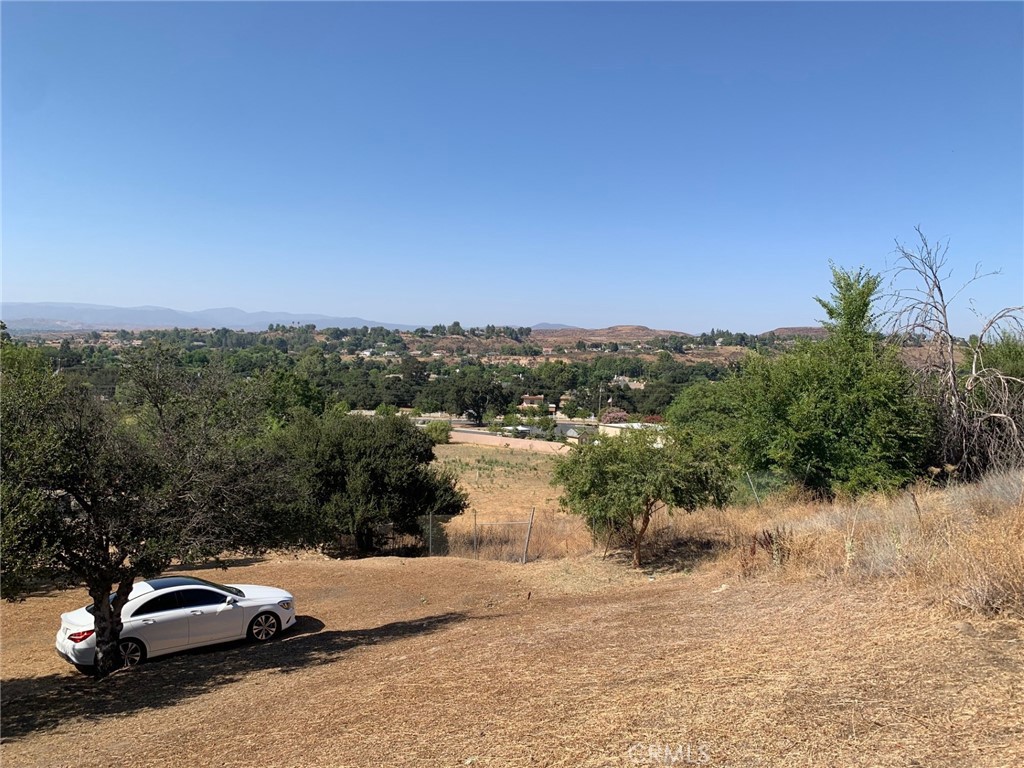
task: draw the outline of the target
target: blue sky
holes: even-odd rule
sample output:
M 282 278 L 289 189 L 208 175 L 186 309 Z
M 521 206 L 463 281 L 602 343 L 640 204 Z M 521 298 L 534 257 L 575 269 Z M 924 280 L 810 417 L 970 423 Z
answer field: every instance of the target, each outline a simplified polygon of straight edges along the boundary
M 352 315 L 395 323 L 530 324 L 545 321 L 596 327 L 626 323 L 695 333 L 713 326 L 756 332 L 782 325 L 814 324 L 823 314 L 811 297 L 829 293 L 829 263 L 880 270 L 892 265 L 895 239 L 913 243 L 917 224 L 933 239 L 950 238 L 951 283 L 970 276 L 976 263 L 1004 272 L 969 291 L 983 311 L 1024 301 L 1024 4 L 1013 3 L 2 3 L 3 300 L 66 301 L 193 310 L 215 307 Z M 965 307 L 954 316 L 962 334 L 977 325 Z

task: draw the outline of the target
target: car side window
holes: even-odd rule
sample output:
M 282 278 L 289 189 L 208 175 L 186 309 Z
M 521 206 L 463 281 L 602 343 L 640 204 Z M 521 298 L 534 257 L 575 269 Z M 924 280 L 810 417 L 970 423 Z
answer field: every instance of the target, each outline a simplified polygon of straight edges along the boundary
M 227 595 L 207 589 L 198 588 L 181 590 L 176 594 L 180 595 L 182 607 L 188 608 L 217 605 L 223 604 L 226 601 Z
M 139 607 L 132 616 L 138 616 L 151 614 L 176 609 L 180 607 L 178 592 L 170 592 L 158 595 Z

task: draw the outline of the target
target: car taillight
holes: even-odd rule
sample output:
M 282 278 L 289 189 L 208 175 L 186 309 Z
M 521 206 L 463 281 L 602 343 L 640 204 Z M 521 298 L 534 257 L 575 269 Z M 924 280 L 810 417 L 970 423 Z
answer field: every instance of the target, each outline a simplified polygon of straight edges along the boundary
M 69 640 L 74 643 L 78 643 L 85 640 L 94 634 L 95 630 L 84 630 L 86 631 L 75 632 L 67 636 Z

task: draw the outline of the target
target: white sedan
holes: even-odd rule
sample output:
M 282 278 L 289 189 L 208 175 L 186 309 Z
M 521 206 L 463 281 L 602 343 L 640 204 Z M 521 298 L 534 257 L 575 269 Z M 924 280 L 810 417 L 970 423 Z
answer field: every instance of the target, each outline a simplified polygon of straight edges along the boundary
M 259 642 L 269 641 L 296 622 L 294 597 L 286 591 L 271 587 L 252 585 L 223 585 L 191 576 L 164 576 L 135 584 L 122 610 L 121 652 L 126 666 L 132 666 L 150 658 L 187 649 L 247 638 Z M 56 651 L 67 661 L 79 667 L 91 667 L 95 662 L 96 642 L 92 605 L 61 615 L 62 623 L 56 637 Z

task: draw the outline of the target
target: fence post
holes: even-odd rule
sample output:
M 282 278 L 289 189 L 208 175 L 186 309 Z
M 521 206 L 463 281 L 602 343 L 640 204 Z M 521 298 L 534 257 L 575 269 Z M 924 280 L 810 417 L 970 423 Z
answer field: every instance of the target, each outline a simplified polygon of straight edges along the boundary
M 478 559 L 477 531 L 477 513 L 474 509 L 473 540 L 473 546 L 474 558 Z
M 761 506 L 761 502 L 755 487 L 750 476 L 749 472 L 746 472 L 747 479 L 754 494 L 756 502 L 759 507 Z
M 431 509 L 429 514 L 429 518 L 428 549 L 428 556 L 432 557 L 433 553 L 432 545 L 433 533 L 433 509 Z
M 527 560 L 528 551 L 531 535 L 535 512 L 535 507 L 531 507 L 531 515 L 528 526 L 522 560 L 522 564 L 526 564 Z

